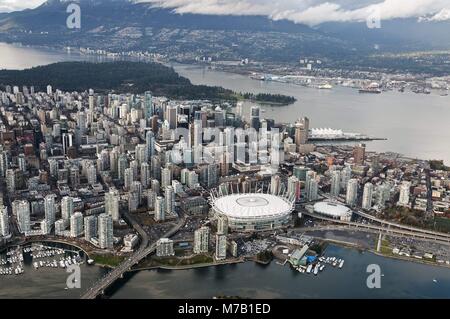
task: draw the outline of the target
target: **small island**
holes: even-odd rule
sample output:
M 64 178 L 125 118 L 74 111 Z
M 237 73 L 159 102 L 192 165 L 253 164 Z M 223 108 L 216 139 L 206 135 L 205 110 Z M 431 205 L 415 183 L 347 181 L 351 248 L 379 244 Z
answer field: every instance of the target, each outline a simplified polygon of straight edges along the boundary
M 297 100 L 295 97 L 278 94 L 261 93 L 257 94 L 249 93 L 241 93 L 241 95 L 243 99 L 252 101 L 265 104 L 278 105 L 282 106 L 291 104 L 296 102 Z

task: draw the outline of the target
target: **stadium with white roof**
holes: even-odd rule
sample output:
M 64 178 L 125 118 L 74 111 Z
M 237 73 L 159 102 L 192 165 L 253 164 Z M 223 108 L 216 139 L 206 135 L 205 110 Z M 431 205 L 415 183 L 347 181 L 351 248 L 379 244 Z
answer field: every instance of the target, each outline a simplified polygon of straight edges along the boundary
M 290 223 L 293 210 L 294 210 L 294 200 L 285 196 L 260 193 L 242 193 L 222 195 L 216 193 L 211 195 L 210 202 L 214 214 L 226 217 L 230 228 L 235 231 L 249 231 L 249 232 L 270 230 L 286 226 Z
M 323 201 L 324 202 L 319 202 L 314 205 L 313 210 L 314 208 L 314 213 L 321 215 L 325 217 L 336 219 L 349 221 L 351 219 L 352 215 L 352 210 L 349 208 L 345 206 L 338 203 L 333 202 Z

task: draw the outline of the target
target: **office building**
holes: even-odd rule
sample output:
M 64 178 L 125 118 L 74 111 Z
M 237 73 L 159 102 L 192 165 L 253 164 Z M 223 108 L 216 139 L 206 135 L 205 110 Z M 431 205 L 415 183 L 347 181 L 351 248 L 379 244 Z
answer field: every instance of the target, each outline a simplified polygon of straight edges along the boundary
M 315 178 L 310 178 L 307 183 L 307 197 L 308 201 L 314 201 L 318 199 L 318 188 L 319 184 L 317 179 Z
M 99 247 L 102 249 L 112 249 L 114 244 L 113 239 L 113 220 L 111 216 L 107 214 L 101 214 L 98 219 L 98 233 Z
M 159 257 L 168 257 L 173 256 L 175 255 L 174 248 L 174 241 L 168 238 L 162 238 L 157 241 L 156 251 L 156 255 Z
M 142 163 L 141 165 L 140 178 L 142 186 L 146 189 L 150 184 L 151 180 L 150 171 L 150 165 L 147 163 Z
M 73 215 L 74 211 L 74 207 L 73 198 L 68 196 L 66 196 L 62 198 L 61 203 L 61 215 L 62 219 L 64 222 L 66 227 L 69 226 L 71 216 Z
M 366 145 L 364 144 L 360 144 L 356 146 L 355 146 L 353 150 L 353 154 L 354 162 L 356 165 L 363 165 L 365 160 L 365 155 Z
M 155 203 L 155 207 L 154 216 L 155 221 L 164 221 L 165 219 L 165 201 L 163 197 L 159 196 L 156 199 Z
M 209 249 L 209 241 L 210 231 L 209 227 L 204 226 L 194 232 L 194 253 L 197 254 L 208 253 Z
M 169 124 L 169 129 L 173 130 L 177 128 L 177 106 L 173 105 L 169 105 L 167 108 L 167 115 L 166 119 Z
M 357 202 L 358 194 L 358 180 L 356 179 L 350 179 L 347 185 L 346 200 L 347 205 L 351 206 L 355 206 Z
M 400 187 L 400 195 L 399 199 L 398 204 L 402 206 L 408 206 L 409 204 L 410 196 L 411 182 L 407 181 L 403 181 Z
M 146 91 L 148 92 L 145 92 L 144 103 L 144 116 L 147 121 L 154 115 L 154 110 L 153 105 L 152 94 L 150 91 Z
M 171 214 L 175 212 L 175 194 L 174 189 L 172 186 L 168 186 L 165 190 L 165 198 L 166 202 L 165 204 L 166 208 L 166 212 L 167 214 Z
M 366 210 L 370 210 L 372 207 L 373 195 L 373 191 L 374 187 L 372 183 L 369 182 L 364 185 L 363 197 L 362 204 L 362 208 Z
M 305 128 L 301 121 L 298 121 L 295 125 L 295 143 L 297 147 L 298 150 L 301 145 L 307 144 L 308 138 L 308 132 Z
M 295 202 L 296 202 L 300 200 L 301 191 L 301 187 L 299 179 L 295 176 L 292 176 L 288 178 L 288 193 L 290 197 L 292 197 Z
M 217 233 L 220 234 L 227 235 L 228 233 L 228 219 L 227 217 L 223 215 L 219 215 L 217 219 Z
M 5 237 L 9 236 L 10 235 L 9 220 L 8 210 L 7 207 L 3 206 L 1 206 L 0 209 L 0 236 Z
M 88 183 L 90 185 L 95 185 L 97 182 L 97 172 L 96 168 L 93 163 L 91 163 L 87 166 L 86 171 Z
M 130 190 L 131 186 L 134 181 L 134 176 L 133 169 L 131 168 L 126 168 L 124 174 L 124 189 L 128 191 Z
M 207 170 L 207 184 L 208 188 L 211 188 L 217 185 L 218 181 L 218 169 L 216 164 L 209 164 Z
M 63 219 L 60 219 L 55 222 L 55 235 L 58 236 L 66 236 L 67 232 L 66 231 L 66 225 Z
M 45 220 L 47 224 L 47 231 L 50 232 L 56 220 L 56 213 L 55 196 L 54 194 L 50 194 L 45 197 L 44 201 L 45 213 Z
M 92 238 L 97 238 L 98 234 L 98 218 L 95 216 L 88 216 L 84 218 L 84 231 L 85 237 L 84 237 L 86 241 L 90 242 Z
M 113 188 L 112 188 L 108 191 L 110 192 L 105 193 L 105 213 L 112 217 L 113 221 L 119 221 L 120 217 L 120 204 L 119 206 L 120 195 L 117 189 Z
M 17 200 L 13 202 L 13 214 L 16 216 L 18 224 L 19 230 L 21 233 L 25 233 L 30 231 L 31 229 L 30 216 L 30 205 L 28 201 L 26 200 Z
M 167 186 L 171 186 L 172 180 L 172 171 L 168 168 L 163 168 L 161 172 L 161 186 L 164 190 Z
M 226 259 L 227 245 L 227 236 L 223 234 L 216 234 L 216 244 L 215 259 L 218 260 L 224 260 Z
M 331 174 L 331 182 L 330 195 L 336 197 L 337 197 L 340 195 L 341 185 L 341 172 L 337 170 L 333 170 Z
M 13 169 L 7 169 L 6 172 L 6 181 L 7 189 L 8 193 L 12 194 L 13 193 L 16 191 L 16 171 Z
M 70 234 L 72 238 L 77 238 L 83 235 L 84 230 L 83 217 L 82 213 L 78 212 L 77 212 L 70 217 Z
M 281 191 L 281 179 L 279 175 L 274 175 L 271 177 L 271 181 L 270 188 L 271 194 L 276 195 Z

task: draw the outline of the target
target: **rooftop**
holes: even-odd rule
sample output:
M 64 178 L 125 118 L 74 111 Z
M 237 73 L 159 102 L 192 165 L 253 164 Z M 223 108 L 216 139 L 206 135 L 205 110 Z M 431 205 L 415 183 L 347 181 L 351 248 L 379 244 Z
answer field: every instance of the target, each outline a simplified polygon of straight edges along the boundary
M 288 214 L 293 210 L 293 204 L 288 200 L 286 198 L 269 194 L 257 193 L 251 193 L 249 194 L 236 194 L 220 197 L 214 200 L 213 204 L 214 208 L 229 217 L 240 218 L 247 218 L 251 219 L 263 217 L 271 217 Z

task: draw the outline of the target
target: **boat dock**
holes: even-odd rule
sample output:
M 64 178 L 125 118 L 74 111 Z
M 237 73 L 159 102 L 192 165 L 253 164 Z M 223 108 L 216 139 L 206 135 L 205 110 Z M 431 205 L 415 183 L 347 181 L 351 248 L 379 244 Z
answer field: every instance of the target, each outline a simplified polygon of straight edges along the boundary
M 72 265 L 79 265 L 84 263 L 80 255 L 79 251 L 74 251 L 69 249 L 65 249 L 42 245 L 43 244 L 32 244 L 24 247 L 20 246 L 9 249 L 4 256 L 0 256 L 0 276 L 22 275 L 25 271 L 24 260 L 25 260 L 25 256 L 32 259 L 31 263 L 35 271 L 42 268 L 60 268 L 64 269 Z

